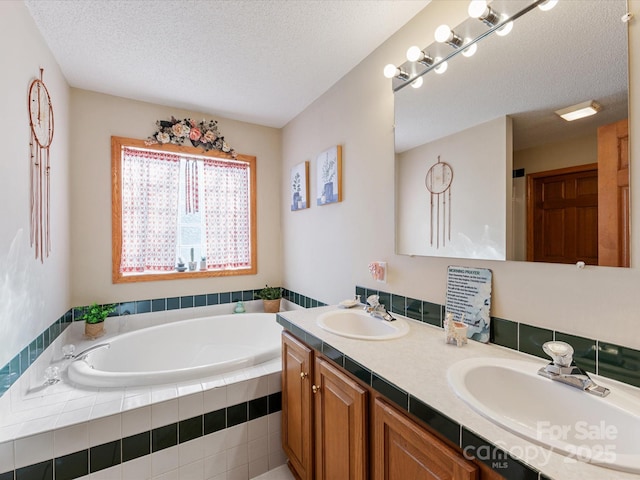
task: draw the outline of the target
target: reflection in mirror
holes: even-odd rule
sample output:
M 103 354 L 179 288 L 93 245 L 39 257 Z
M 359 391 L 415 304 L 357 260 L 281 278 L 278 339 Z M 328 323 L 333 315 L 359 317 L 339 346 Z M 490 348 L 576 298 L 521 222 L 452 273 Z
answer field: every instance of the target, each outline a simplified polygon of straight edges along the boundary
M 491 35 L 478 42 L 476 55 L 467 58 L 459 55 L 452 59 L 445 74 L 425 73 L 421 88 L 403 88 L 395 93 L 397 204 L 397 252 L 401 254 L 538 261 L 628 266 L 628 162 L 626 120 L 628 115 L 627 26 L 620 19 L 626 12 L 625 0 L 603 2 L 559 2 L 552 11 L 543 12 L 536 8 L 516 20 L 508 36 Z M 427 170 L 439 161 L 449 164 L 453 178 L 447 195 L 434 198 L 426 183 Z M 592 99 L 602 107 L 598 114 L 571 122 L 563 121 L 554 111 Z M 460 36 L 475 38 L 483 23 L 471 18 L 453 28 Z M 497 11 L 510 13 L 531 2 L 496 0 L 490 4 Z M 425 47 L 434 56 L 439 54 L 438 48 L 452 48 L 441 44 Z M 435 246 L 431 238 L 434 230 L 441 242 Z M 476 238 L 489 241 L 481 247 L 473 243 Z M 450 193 L 450 204 L 442 205 Z M 443 229 L 446 233 L 444 245 L 441 237 Z M 622 232 L 610 238 L 610 231 Z

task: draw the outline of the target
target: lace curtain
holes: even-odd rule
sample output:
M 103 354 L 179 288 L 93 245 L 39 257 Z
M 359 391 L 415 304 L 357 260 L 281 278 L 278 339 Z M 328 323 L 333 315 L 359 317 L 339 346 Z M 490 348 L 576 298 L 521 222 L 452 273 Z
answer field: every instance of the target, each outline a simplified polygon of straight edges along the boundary
M 206 249 L 207 269 L 238 269 L 251 267 L 250 194 L 250 171 L 248 163 L 211 159 L 204 159 L 203 164 L 204 178 L 203 182 L 205 225 L 207 242 Z
M 163 152 L 140 150 L 124 147 L 122 158 L 122 258 L 120 272 L 169 271 L 175 269 L 177 237 L 177 232 L 180 156 Z

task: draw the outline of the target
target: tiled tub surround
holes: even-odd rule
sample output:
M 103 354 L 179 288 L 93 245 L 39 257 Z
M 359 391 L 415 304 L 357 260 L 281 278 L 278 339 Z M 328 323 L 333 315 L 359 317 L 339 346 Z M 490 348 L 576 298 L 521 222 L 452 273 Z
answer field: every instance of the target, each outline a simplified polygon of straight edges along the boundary
M 134 301 L 118 303 L 116 311 L 109 317 L 126 316 L 136 314 L 182 310 L 197 307 L 214 307 L 219 314 L 232 313 L 234 304 L 239 300 L 249 302 L 247 311 L 259 311 L 260 301 L 251 303 L 259 289 L 202 294 Z M 73 321 L 78 321 L 82 315 L 82 307 L 76 307 L 71 309 L 55 321 L 51 325 L 5 365 L 0 370 L 0 397 L 6 392 L 48 348 L 65 330 Z M 306 308 L 327 305 L 319 301 L 290 290 L 283 289 L 283 298 L 289 307 L 296 305 Z
M 566 480 L 638 479 L 640 476 L 591 465 L 550 451 L 511 433 L 479 415 L 454 394 L 446 379 L 448 367 L 459 360 L 476 357 L 493 357 L 537 361 L 542 366 L 546 364 L 545 360 L 496 345 L 471 342 L 461 348 L 445 343 L 443 330 L 424 322 L 408 319 L 412 329 L 405 337 L 384 341 L 361 341 L 338 336 L 322 330 L 316 323 L 317 315 L 337 307 L 332 306 L 309 310 L 299 310 L 279 313 L 278 321 L 288 330 L 394 402 L 401 408 L 420 418 L 450 441 L 471 453 L 476 452 L 478 457 L 508 479 L 539 480 L 549 479 Z M 594 376 L 596 382 L 609 386 L 612 390 L 620 389 L 640 398 L 640 389 L 612 380 Z M 536 392 L 531 392 L 531 401 L 535 401 Z M 569 387 L 558 385 L 559 389 Z
M 89 478 L 127 479 L 164 478 L 249 478 L 283 463 L 279 432 L 281 365 L 279 358 L 247 369 L 183 383 L 120 389 L 78 388 L 63 382 L 43 387 L 43 370 L 50 365 L 64 366 L 60 349 L 64 343 L 73 343 L 80 350 L 122 332 L 186 318 L 229 313 L 229 305 L 214 305 L 197 309 L 166 311 L 109 318 L 106 323 L 106 335 L 94 342 L 83 339 L 83 322 L 73 322 L 11 387 L 0 399 L 0 480 L 54 479 Z M 247 311 L 258 311 L 262 306 L 260 301 L 246 303 Z
M 585 370 L 635 386 L 640 388 L 640 351 L 608 342 L 581 337 L 564 332 L 541 328 L 492 316 L 490 328 L 491 332 L 490 342 L 514 350 L 548 359 L 541 346 L 545 341 L 560 340 L 571 344 L 575 350 L 574 357 L 577 365 Z M 439 327 L 443 327 L 444 313 L 444 306 L 439 304 L 372 289 L 356 286 L 355 293 L 361 295 L 362 303 L 371 294 L 379 295 L 381 304 L 385 305 L 393 313 L 403 315 L 415 320 Z

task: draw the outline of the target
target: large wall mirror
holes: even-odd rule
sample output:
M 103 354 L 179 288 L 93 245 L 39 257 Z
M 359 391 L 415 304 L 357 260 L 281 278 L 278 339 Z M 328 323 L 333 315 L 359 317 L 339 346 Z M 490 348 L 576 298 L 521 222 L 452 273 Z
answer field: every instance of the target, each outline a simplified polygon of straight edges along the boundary
M 628 50 L 627 25 L 620 19 L 627 11 L 626 0 L 560 1 L 550 12 L 533 9 L 516 20 L 508 36 L 489 35 L 477 43 L 478 50 L 472 57 L 456 56 L 449 61 L 446 73 L 439 75 L 432 70 L 423 76 L 421 88 L 405 87 L 395 92 L 396 186 L 396 249 L 399 254 L 566 263 L 581 261 L 594 265 L 628 266 L 628 139 L 625 128 L 628 115 Z M 599 114 L 567 123 L 555 111 L 592 100 L 601 106 Z M 463 37 L 474 38 L 487 27 L 476 19 L 470 18 L 452 29 Z M 489 5 L 497 11 L 512 14 L 532 1 L 495 0 Z M 430 45 L 432 55 L 441 55 L 436 49 L 452 49 L 447 44 Z M 617 229 L 613 240 L 602 236 Z

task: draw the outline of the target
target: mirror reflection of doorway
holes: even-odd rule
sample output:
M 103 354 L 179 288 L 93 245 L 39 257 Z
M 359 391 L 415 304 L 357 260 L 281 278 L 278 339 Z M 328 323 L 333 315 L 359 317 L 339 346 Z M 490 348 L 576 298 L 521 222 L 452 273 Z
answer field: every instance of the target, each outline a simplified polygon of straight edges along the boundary
M 532 261 L 560 263 L 575 263 L 582 260 L 589 265 L 629 266 L 629 216 L 628 135 L 627 119 L 598 128 L 598 163 L 530 174 L 527 177 L 527 260 Z

